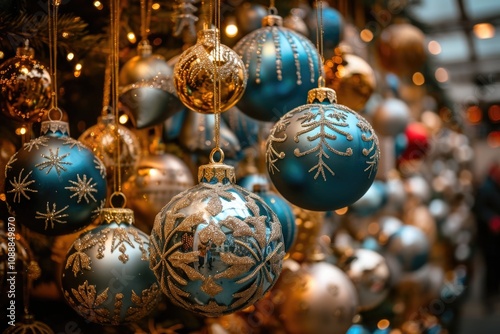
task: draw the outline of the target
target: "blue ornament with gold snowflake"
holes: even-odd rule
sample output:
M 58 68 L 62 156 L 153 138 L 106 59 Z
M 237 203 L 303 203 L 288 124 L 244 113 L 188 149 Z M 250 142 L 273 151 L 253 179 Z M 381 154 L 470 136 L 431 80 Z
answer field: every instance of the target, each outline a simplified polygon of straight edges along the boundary
M 302 104 L 308 91 L 316 86 L 317 81 L 322 71 L 321 57 L 311 41 L 304 36 L 290 29 L 283 27 L 283 20 L 281 16 L 276 15 L 276 8 L 271 7 L 268 15 L 262 21 L 262 27 L 245 36 L 235 45 L 234 49 L 241 57 L 245 64 L 248 75 L 247 88 L 236 106 L 245 114 L 257 120 L 269 122 L 274 122 L 289 111 Z
M 276 188 L 289 202 L 307 210 L 320 211 L 335 210 L 350 205 L 362 197 L 372 184 L 377 172 L 380 155 L 378 139 L 369 122 L 357 113 L 345 106 L 336 103 L 336 94 L 334 90 L 324 87 L 324 81 L 320 80 L 320 87 L 309 91 L 307 104 L 298 107 L 283 116 L 273 127 L 266 143 L 266 163 L 271 180 Z
M 106 196 L 106 170 L 102 162 L 87 148 L 80 142 L 69 136 L 69 126 L 67 122 L 57 121 L 47 121 L 42 123 L 41 130 L 42 135 L 28 142 L 12 156 L 6 166 L 5 192 L 7 205 L 11 214 L 16 216 L 16 221 L 34 231 L 47 235 L 57 235 L 68 234 L 79 230 L 90 224 L 105 204 Z

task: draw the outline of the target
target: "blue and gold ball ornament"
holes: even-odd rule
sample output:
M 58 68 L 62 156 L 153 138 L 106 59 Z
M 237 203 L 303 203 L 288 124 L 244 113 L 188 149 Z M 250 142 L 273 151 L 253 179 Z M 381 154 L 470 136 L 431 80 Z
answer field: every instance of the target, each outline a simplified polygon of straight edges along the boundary
M 380 155 L 378 139 L 373 129 L 367 120 L 347 107 L 337 104 L 335 91 L 322 85 L 320 79 L 320 87 L 309 91 L 308 103 L 296 108 L 285 115 L 273 126 L 266 145 L 266 162 L 271 181 L 284 198 L 293 204 L 308 210 L 317 211 L 331 211 L 350 205 L 362 197 L 372 184 L 377 172 Z
M 269 122 L 276 121 L 284 114 L 303 103 L 304 98 L 309 90 L 314 88 L 322 70 L 321 59 L 319 54 L 311 41 L 302 35 L 284 27 L 282 17 L 273 14 L 276 9 L 270 8 L 270 14 L 263 19 L 263 27 L 245 36 L 235 45 L 234 49 L 241 57 L 246 67 L 248 74 L 248 80 L 247 89 L 236 106 L 244 113 L 257 120 Z
M 159 301 L 160 291 L 155 275 L 149 267 L 149 236 L 133 226 L 134 220 L 133 210 L 123 208 L 104 208 L 101 212 L 101 225 L 79 236 L 71 246 L 65 258 L 61 281 L 63 295 L 70 306 L 81 316 L 89 321 L 104 325 L 116 325 L 138 321 L 150 313 L 156 306 Z
M 183 308 L 204 316 L 214 317 L 235 312 L 255 303 L 274 285 L 281 271 L 284 254 L 284 245 L 280 223 L 276 215 L 262 199 L 253 193 L 235 184 L 235 176 L 233 167 L 211 160 L 211 164 L 200 166 L 198 176 L 199 184 L 175 196 L 157 215 L 150 238 L 151 242 L 150 256 L 151 266 L 158 279 L 161 289 L 173 303 Z
M 11 157 L 6 166 L 6 175 L 5 188 L 6 200 L 11 214 L 15 215 L 18 222 L 32 230 L 47 235 L 57 235 L 68 234 L 82 229 L 91 223 L 98 215 L 105 203 L 107 190 L 106 185 L 106 168 L 100 159 L 81 143 L 69 136 L 69 123 L 60 121 L 46 121 L 41 124 L 41 136 L 34 139 L 27 143 Z

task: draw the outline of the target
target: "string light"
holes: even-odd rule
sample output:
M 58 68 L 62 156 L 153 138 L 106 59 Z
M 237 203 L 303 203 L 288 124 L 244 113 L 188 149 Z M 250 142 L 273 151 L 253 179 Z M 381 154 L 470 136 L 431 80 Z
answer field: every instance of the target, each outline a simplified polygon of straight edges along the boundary
M 428 49 L 431 54 L 436 55 L 440 54 L 442 50 L 441 47 L 441 46 L 437 41 L 433 40 L 428 43 Z
M 373 32 L 370 30 L 365 28 L 360 32 L 360 36 L 361 40 L 367 43 L 372 41 L 374 37 Z
M 153 3 L 151 7 L 153 10 L 159 10 L 160 8 L 160 4 L 158 3 Z
M 133 32 L 129 32 L 127 35 L 127 40 L 128 38 L 129 42 L 133 44 L 137 42 L 137 40 L 135 34 Z
M 103 5 L 100 1 L 94 1 L 93 5 L 99 10 L 102 10 L 104 6 Z
M 70 61 L 74 59 L 74 53 L 70 52 L 71 53 L 68 53 L 66 58 L 67 58 L 68 61 Z
M 238 27 L 237 27 L 235 19 L 233 17 L 229 17 L 227 20 L 227 24 L 225 28 L 225 33 L 227 37 L 231 38 L 235 37 L 238 33 Z

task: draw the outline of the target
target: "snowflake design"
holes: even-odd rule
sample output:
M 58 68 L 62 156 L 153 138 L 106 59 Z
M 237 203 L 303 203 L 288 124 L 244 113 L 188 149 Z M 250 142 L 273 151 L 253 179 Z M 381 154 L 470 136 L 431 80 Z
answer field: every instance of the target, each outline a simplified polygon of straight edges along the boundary
M 90 285 L 86 279 L 84 284 L 77 287 L 77 289 L 71 289 L 72 297 L 68 291 L 64 291 L 65 296 L 68 301 L 77 311 L 80 314 L 90 321 L 106 323 L 110 323 L 110 311 L 105 308 L 105 303 L 108 299 L 108 293 L 109 287 L 99 294 L 97 293 L 95 285 Z
M 92 213 L 92 214 L 91 218 L 93 219 L 97 218 L 97 217 L 100 213 L 103 208 L 104 208 L 106 200 L 102 199 L 98 207 L 90 213 Z
M 5 176 L 7 179 L 7 172 L 12 168 L 12 164 L 19 159 L 17 159 L 18 152 L 15 152 L 10 158 L 5 167 Z
M 78 196 L 77 203 L 80 203 L 83 197 L 89 204 L 89 197 L 95 201 L 97 201 L 91 192 L 98 192 L 98 190 L 94 188 L 98 183 L 96 182 L 92 184 L 93 177 L 88 180 L 87 181 L 87 177 L 84 173 L 83 180 L 77 173 L 77 181 L 69 180 L 69 182 L 74 186 L 69 186 L 64 188 L 74 192 L 70 197 L 71 198 Z
M 55 153 L 49 148 L 49 156 L 45 155 L 46 154 L 41 154 L 41 156 L 48 160 L 41 163 L 36 164 L 35 167 L 37 167 L 41 170 L 48 169 L 46 173 L 47 175 L 54 168 L 59 176 L 62 171 L 68 171 L 63 165 L 72 165 L 72 162 L 62 161 L 71 154 L 67 153 L 63 155 L 59 156 L 59 146 Z
M 45 136 L 41 136 L 34 139 L 29 142 L 24 144 L 24 149 L 28 151 L 30 153 L 34 146 L 37 149 L 35 150 L 39 150 L 40 146 L 45 147 L 49 146 L 47 144 L 48 140 L 49 142 L 49 137 Z
M 10 179 L 9 181 L 12 186 L 14 188 L 6 192 L 9 193 L 14 193 L 14 197 L 13 202 L 16 202 L 16 198 L 17 199 L 17 203 L 20 203 L 21 197 L 21 195 L 25 197 L 26 199 L 30 200 L 30 198 L 26 192 L 36 192 L 38 191 L 30 188 L 28 186 L 35 182 L 35 180 L 27 180 L 33 172 L 31 171 L 23 178 L 22 174 L 24 171 L 24 167 L 20 172 L 18 178 L 14 177 L 12 182 Z
M 71 137 L 68 137 L 64 139 L 64 141 L 63 145 L 69 145 L 71 149 L 76 146 L 79 152 L 81 149 L 86 148 L 84 144 L 81 142 Z
M 68 221 L 64 221 L 60 219 L 63 218 L 70 216 L 67 214 L 61 212 L 66 211 L 64 210 L 68 209 L 69 205 L 67 205 L 63 208 L 60 210 L 56 210 L 56 203 L 53 203 L 52 207 L 52 211 L 50 208 L 49 202 L 47 202 L 46 207 L 46 212 L 44 213 L 37 211 L 36 214 L 35 219 L 45 219 L 45 230 L 47 230 L 49 222 L 50 222 L 51 228 L 54 228 L 55 224 L 53 223 L 57 223 L 64 224 Z
M 97 170 L 99 170 L 100 174 L 103 178 L 106 177 L 106 168 L 102 161 L 99 158 L 95 157 L 93 161 Z

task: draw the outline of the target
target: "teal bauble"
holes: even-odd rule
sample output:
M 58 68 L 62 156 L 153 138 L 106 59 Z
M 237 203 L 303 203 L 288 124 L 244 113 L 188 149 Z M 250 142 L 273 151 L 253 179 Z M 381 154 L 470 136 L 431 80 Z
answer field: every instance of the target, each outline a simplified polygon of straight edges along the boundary
M 297 226 L 295 222 L 296 218 L 291 206 L 282 196 L 271 190 L 270 191 L 268 181 L 267 183 L 254 185 L 253 192 L 263 199 L 266 204 L 270 207 L 277 216 L 281 224 L 284 242 L 285 252 L 288 252 L 294 243 L 297 236 Z
M 281 272 L 284 251 L 283 238 L 279 221 L 276 215 L 262 199 L 253 193 L 235 184 L 234 168 L 220 162 L 200 166 L 198 176 L 199 184 L 179 194 L 163 207 L 156 217 L 150 239 L 151 243 L 150 256 L 151 266 L 158 279 L 161 289 L 173 303 L 183 308 L 201 315 L 213 317 L 231 313 L 253 304 L 262 297 L 273 286 Z
M 235 45 L 234 49 L 241 57 L 246 67 L 248 74 L 247 88 L 237 105 L 242 112 L 255 119 L 268 122 L 276 121 L 283 115 L 294 108 L 302 104 L 308 91 L 315 86 L 322 70 L 320 56 L 311 41 L 302 35 L 282 26 L 282 17 L 275 15 L 268 15 L 263 20 L 263 27 L 245 36 Z
M 229 128 L 237 137 L 241 147 L 241 150 L 252 146 L 258 142 L 259 130 L 261 126 L 259 122 L 243 113 L 236 107 L 232 107 L 226 112 L 221 115 L 223 119 Z
M 133 210 L 123 208 L 104 208 L 101 213 L 101 225 L 79 236 L 69 249 L 64 262 L 64 267 L 61 280 L 62 292 L 67 302 L 77 313 L 88 321 L 104 325 L 116 325 L 138 321 L 153 311 L 159 302 L 160 290 L 155 276 L 149 267 L 149 236 L 133 226 L 134 220 Z
M 341 13 L 328 5 L 327 1 L 322 1 L 321 12 L 321 20 L 320 24 L 322 29 L 322 34 L 321 36 L 325 53 L 324 55 L 326 59 L 330 58 L 335 55 L 333 51 L 343 38 L 344 34 L 345 21 Z M 317 44 L 318 18 L 318 9 L 314 8 L 309 14 L 306 20 L 309 33 L 309 37 L 313 43 Z
M 347 107 L 337 104 L 335 90 L 323 87 L 309 91 L 308 103 L 296 108 L 285 115 L 273 126 L 266 145 L 266 163 L 271 180 L 278 191 L 291 203 L 304 209 L 316 211 L 331 211 L 350 205 L 362 197 L 372 184 L 377 172 L 380 155 L 378 139 L 371 125 L 361 116 Z
M 16 221 L 34 231 L 47 235 L 57 235 L 68 234 L 82 229 L 91 223 L 105 203 L 107 190 L 106 183 L 106 168 L 100 159 L 79 141 L 69 137 L 69 126 L 67 122 L 57 121 L 48 121 L 41 124 L 41 136 L 30 141 L 12 156 L 6 167 L 5 193 L 9 211 L 16 216 Z
M 385 182 L 379 180 L 375 180 L 362 197 L 350 206 L 350 212 L 355 214 L 359 217 L 367 217 L 375 214 L 381 210 L 384 207 L 388 200 L 387 188 Z

